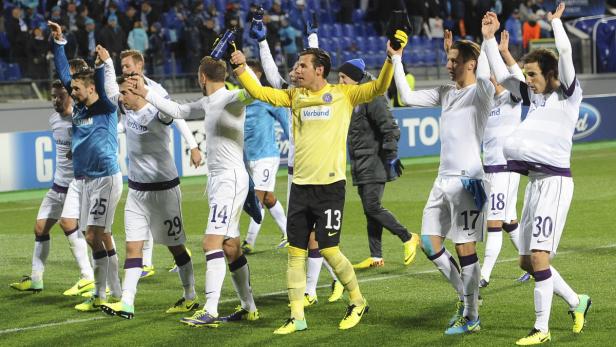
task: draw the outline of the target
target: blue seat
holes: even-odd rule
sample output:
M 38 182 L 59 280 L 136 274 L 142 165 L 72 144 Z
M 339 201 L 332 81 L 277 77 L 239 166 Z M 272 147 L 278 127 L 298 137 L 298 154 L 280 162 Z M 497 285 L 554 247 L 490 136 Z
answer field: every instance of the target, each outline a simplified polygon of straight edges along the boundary
M 7 65 L 7 69 L 5 71 L 5 76 L 6 80 L 8 80 L 12 81 L 21 79 L 21 72 L 19 64 L 15 63 L 11 63 Z
M 368 36 L 366 33 L 365 23 L 360 22 L 356 22 L 354 25 L 354 29 L 355 35 L 363 37 L 364 36 Z
M 353 41 L 352 37 L 348 36 L 344 36 L 340 38 L 340 46 L 342 50 L 349 50 L 353 45 Z
M 331 63 L 333 67 L 338 66 L 338 60 L 337 53 L 330 50 L 329 55 L 330 53 Z
M 357 34 L 354 29 L 354 26 L 351 24 L 343 24 L 342 27 L 343 35 L 350 38 L 357 36 Z
M 357 58 L 356 54 L 353 53 L 349 51 L 343 51 L 341 55 L 341 64 L 344 62 L 349 61 L 349 60 Z
M 594 44 L 595 62 L 595 72 L 599 73 L 608 72 L 616 72 L 616 55 L 613 53 L 616 52 L 616 17 L 611 17 L 602 19 L 595 24 L 593 31 L 593 36 L 595 40 Z
M 364 12 L 360 9 L 355 9 L 353 12 L 352 19 L 354 22 L 358 22 L 363 20 L 364 16 Z
M 375 36 L 377 35 L 376 30 L 373 24 L 369 23 L 364 23 L 365 32 L 365 36 Z
M 368 47 L 368 50 L 371 51 L 375 52 L 381 50 L 380 42 L 376 36 L 371 36 L 367 38 L 366 39 Z
M 225 11 L 226 4 L 226 0 L 216 0 L 215 6 L 218 12 L 220 12 L 224 13 Z
M 580 17 L 571 22 L 573 26 L 589 35 L 592 35 L 595 24 L 600 20 L 606 17 L 604 16 L 606 15 L 598 15 L 596 16 Z
M 332 46 L 331 41 L 330 39 L 324 36 L 319 36 L 319 47 L 329 52 L 332 50 Z
M 318 30 L 319 32 L 319 37 L 333 37 L 333 30 L 332 25 L 326 23 L 321 25 L 320 25 Z
M 344 36 L 342 25 L 343 24 L 338 23 L 334 23 L 333 28 L 333 35 L 340 37 Z
M 422 52 L 424 52 L 424 61 L 426 66 L 438 66 L 439 64 L 437 57 L 436 51 L 433 49 L 426 49 Z
M 356 44 L 360 51 L 364 52 L 368 52 L 371 51 L 371 47 L 370 49 L 367 39 L 367 38 L 359 36 L 358 36 L 354 38 L 355 45 Z
M 339 52 L 342 48 L 340 40 L 338 37 L 332 37 L 330 40 L 331 46 L 331 50 L 337 52 Z

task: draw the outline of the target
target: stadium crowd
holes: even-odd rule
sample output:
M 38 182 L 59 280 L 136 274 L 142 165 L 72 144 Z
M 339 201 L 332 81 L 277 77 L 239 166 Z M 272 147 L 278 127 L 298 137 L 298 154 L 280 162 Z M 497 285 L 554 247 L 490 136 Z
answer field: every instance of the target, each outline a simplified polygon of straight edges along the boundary
M 85 57 L 92 65 L 97 43 L 108 48 L 119 72 L 119 55 L 122 50 L 130 48 L 144 53 L 152 75 L 191 73 L 197 69 L 200 58 L 207 54 L 221 31 L 230 26 L 236 26 L 243 29 L 257 8 L 257 1 L 243 0 L 177 0 L 173 1 L 151 0 L 76 0 L 72 1 L 0 0 L 3 15 L 0 19 L 0 64 L 12 63 L 20 65 L 18 76 L 36 79 L 49 79 L 51 70 L 48 20 L 60 23 L 68 43 L 66 49 L 68 58 Z M 405 0 L 414 34 L 431 39 L 443 39 L 444 30 L 452 31 L 455 37 L 480 38 L 480 17 L 488 10 L 494 11 L 510 34 L 510 44 L 516 57 L 526 50 L 529 40 L 551 36 L 550 28 L 545 18 L 546 12 L 542 0 L 458 0 Z M 301 37 L 311 13 L 316 12 L 324 23 L 332 22 L 357 25 L 357 19 L 363 19 L 367 34 L 384 35 L 387 18 L 392 11 L 393 1 L 358 0 L 268 0 L 260 2 L 266 10 L 265 21 L 268 34 L 267 40 L 277 61 L 281 63 L 283 56 L 294 56 L 305 47 Z M 360 51 L 359 42 L 352 41 L 348 49 L 352 52 Z M 256 43 L 245 34 L 243 38 L 247 46 L 254 45 L 256 51 Z M 286 58 L 287 66 L 295 60 Z

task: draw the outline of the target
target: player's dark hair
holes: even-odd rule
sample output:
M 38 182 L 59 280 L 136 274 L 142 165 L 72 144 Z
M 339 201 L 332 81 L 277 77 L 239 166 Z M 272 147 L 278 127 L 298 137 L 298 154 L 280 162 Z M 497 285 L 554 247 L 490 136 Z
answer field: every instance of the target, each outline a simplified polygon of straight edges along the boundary
M 457 49 L 461 57 L 463 62 L 465 63 L 471 60 L 479 61 L 478 60 L 481 48 L 478 44 L 472 41 L 466 40 L 459 40 L 454 42 L 451 49 Z M 476 64 L 475 66 L 475 72 L 476 70 Z
M 541 49 L 536 49 L 526 54 L 522 59 L 523 64 L 533 63 L 537 63 L 546 81 L 551 78 L 558 79 L 558 59 L 556 55 L 553 51 L 548 49 L 540 48 Z
M 312 62 L 315 69 L 318 67 L 324 67 L 323 78 L 327 78 L 328 75 L 331 69 L 331 59 L 329 54 L 324 50 L 320 48 L 308 48 L 299 53 L 299 56 L 312 55 Z
M 250 59 L 252 60 L 247 60 L 246 64 L 255 72 L 258 72 L 262 74 L 264 73 L 263 69 L 261 64 L 256 60 Z
M 226 77 L 227 68 L 225 62 L 221 60 L 215 60 L 210 56 L 206 56 L 200 60 L 199 73 L 203 74 L 210 80 L 217 82 L 224 82 Z
M 60 89 L 64 90 L 64 86 L 62 82 L 59 80 L 54 80 L 51 85 L 52 89 Z
M 76 73 L 89 68 L 89 67 L 85 60 L 80 58 L 76 58 L 68 61 L 69 67 L 69 68 L 73 70 L 74 73 Z
M 94 72 L 93 70 L 88 68 L 77 72 L 73 74 L 72 79 L 75 80 L 81 80 L 86 86 L 90 85 L 94 83 Z

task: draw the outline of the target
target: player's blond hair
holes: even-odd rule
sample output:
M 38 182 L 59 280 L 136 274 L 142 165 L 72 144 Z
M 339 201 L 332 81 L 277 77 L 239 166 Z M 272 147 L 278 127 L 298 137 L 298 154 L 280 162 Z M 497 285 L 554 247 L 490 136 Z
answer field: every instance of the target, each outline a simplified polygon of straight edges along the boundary
M 120 53 L 120 58 L 123 59 L 126 57 L 130 57 L 134 60 L 133 61 L 135 64 L 141 62 L 143 65 L 144 61 L 144 58 L 141 52 L 137 50 L 131 49 L 127 50 L 125 50 Z

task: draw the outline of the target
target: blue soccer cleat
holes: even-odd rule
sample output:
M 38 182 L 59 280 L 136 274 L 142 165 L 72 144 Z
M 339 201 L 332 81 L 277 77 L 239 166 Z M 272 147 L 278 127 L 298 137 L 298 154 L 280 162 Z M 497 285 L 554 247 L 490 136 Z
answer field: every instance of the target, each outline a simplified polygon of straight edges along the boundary
M 476 320 L 471 320 L 466 317 L 460 317 L 454 324 L 445 331 L 445 335 L 454 335 L 461 334 L 472 333 L 480 331 L 480 321 L 478 317 Z

